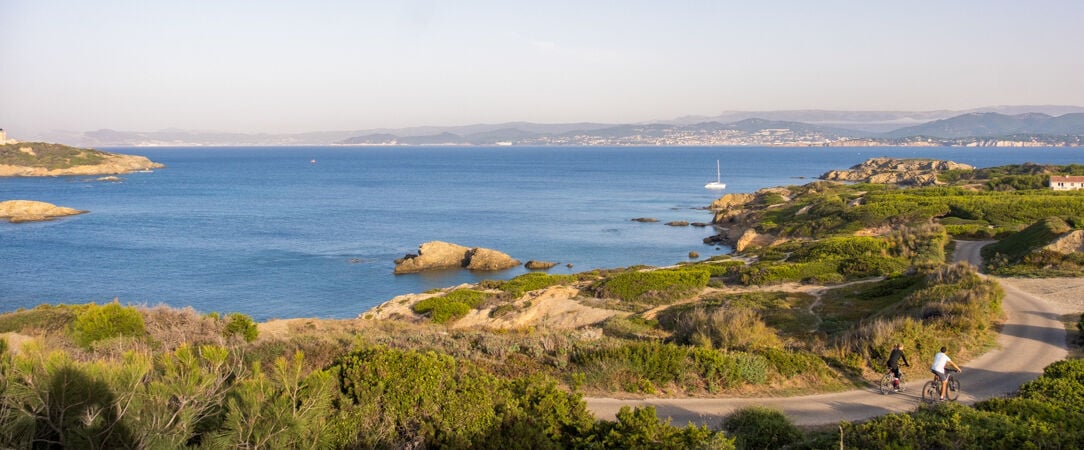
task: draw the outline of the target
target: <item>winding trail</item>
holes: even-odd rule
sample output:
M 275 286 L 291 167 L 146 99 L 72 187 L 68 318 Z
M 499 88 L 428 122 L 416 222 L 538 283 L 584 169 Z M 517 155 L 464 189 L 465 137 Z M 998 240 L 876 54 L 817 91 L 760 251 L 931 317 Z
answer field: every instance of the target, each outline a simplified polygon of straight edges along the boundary
M 780 410 L 797 425 L 837 424 L 841 421 L 856 421 L 890 413 L 913 411 L 921 401 L 921 385 L 928 381 L 925 372 L 919 371 L 919 380 L 907 383 L 905 393 L 884 396 L 878 394 L 875 387 L 843 392 L 791 397 L 751 398 L 639 399 L 585 398 L 588 408 L 600 419 L 613 420 L 622 406 L 654 406 L 660 418 L 671 418 L 674 425 L 696 424 L 715 427 L 728 415 L 738 409 L 750 406 L 761 406 Z M 960 376 L 963 390 L 959 402 L 970 403 L 1014 392 L 1022 384 L 1039 376 L 1045 366 L 1068 356 L 1065 346 L 1066 333 L 1056 308 L 1044 300 L 1014 287 L 1011 280 L 997 279 L 1005 291 L 1003 309 L 1007 318 L 998 341 L 998 348 L 960 366 L 964 369 Z M 955 261 L 968 261 L 980 267 L 979 249 L 992 241 L 957 241 Z M 916 355 L 914 365 L 918 367 L 928 364 L 926 355 Z

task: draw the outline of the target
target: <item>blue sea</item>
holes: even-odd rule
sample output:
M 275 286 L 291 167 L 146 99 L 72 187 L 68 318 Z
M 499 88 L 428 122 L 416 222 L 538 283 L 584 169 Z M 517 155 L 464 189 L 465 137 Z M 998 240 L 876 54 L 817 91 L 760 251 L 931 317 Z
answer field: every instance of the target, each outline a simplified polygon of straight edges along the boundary
M 0 312 L 49 303 L 120 302 L 151 305 L 191 306 L 202 312 L 242 312 L 260 320 L 296 317 L 351 318 L 397 295 L 487 279 L 506 279 L 526 272 L 521 268 L 487 274 L 457 270 L 393 276 L 394 259 L 416 252 L 421 243 L 436 240 L 500 250 L 520 260 L 545 260 L 561 263 L 549 273 L 568 273 L 641 264 L 660 266 L 686 261 L 691 250 L 705 257 L 730 252 L 729 248 L 704 245 L 702 239 L 715 233 L 709 228 L 664 226 L 667 221 L 709 222 L 712 214 L 704 208 L 723 193 L 750 192 L 765 187 L 808 183 L 827 170 L 847 168 L 875 156 L 943 158 L 982 167 L 1025 162 L 1063 164 L 1084 162 L 1084 149 L 921 148 L 593 147 L 202 147 L 104 149 L 147 156 L 168 166 L 150 173 L 123 174 L 121 182 L 96 181 L 96 177 L 0 178 L 0 200 L 32 199 L 91 212 L 45 223 L 0 224 Z M 721 162 L 726 191 L 706 191 L 703 184 L 714 180 L 716 159 Z M 656 217 L 660 223 L 632 222 L 637 217 Z

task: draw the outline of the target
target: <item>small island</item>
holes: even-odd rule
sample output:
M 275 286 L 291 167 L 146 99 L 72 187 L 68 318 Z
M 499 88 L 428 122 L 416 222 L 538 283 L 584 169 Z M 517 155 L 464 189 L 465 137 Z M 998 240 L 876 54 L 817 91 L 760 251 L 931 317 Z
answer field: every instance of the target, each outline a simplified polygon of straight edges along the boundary
M 113 175 L 166 167 L 143 156 L 110 153 L 92 149 L 72 147 L 60 144 L 36 142 L 20 142 L 0 144 L 0 176 L 27 177 L 85 175 Z
M 6 219 L 12 223 L 43 221 L 52 220 L 59 217 L 82 214 L 89 211 L 78 210 L 71 208 L 58 206 L 50 203 L 26 200 L 11 200 L 0 202 L 0 219 Z

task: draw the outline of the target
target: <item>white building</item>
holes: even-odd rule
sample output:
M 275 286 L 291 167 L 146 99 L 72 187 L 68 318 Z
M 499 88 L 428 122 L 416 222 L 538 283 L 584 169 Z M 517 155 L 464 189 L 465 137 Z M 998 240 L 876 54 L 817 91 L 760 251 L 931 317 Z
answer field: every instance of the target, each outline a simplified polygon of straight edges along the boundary
M 1084 189 L 1084 176 L 1064 176 L 1050 175 L 1050 186 L 1052 190 L 1060 191 L 1061 190 L 1071 190 Z

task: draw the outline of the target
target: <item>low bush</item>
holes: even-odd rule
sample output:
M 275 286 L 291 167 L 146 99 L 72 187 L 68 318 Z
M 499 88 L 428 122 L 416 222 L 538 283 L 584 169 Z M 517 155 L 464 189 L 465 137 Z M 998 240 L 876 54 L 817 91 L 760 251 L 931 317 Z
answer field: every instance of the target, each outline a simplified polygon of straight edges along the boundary
M 699 306 L 691 309 L 684 309 L 661 316 L 660 325 L 673 333 L 674 340 L 679 343 L 714 348 L 752 351 L 767 348 L 781 347 L 782 341 L 773 329 L 766 325 L 757 311 L 747 306 L 729 307 L 703 307 Z
M 753 385 L 759 385 L 765 383 L 768 378 L 769 362 L 762 356 L 744 352 L 725 352 L 708 348 L 697 347 L 690 350 L 690 356 L 705 389 L 709 392 L 717 392 L 722 389 L 736 388 L 746 384 Z
M 513 298 L 519 298 L 525 293 L 531 291 L 545 288 L 551 286 L 575 281 L 575 276 L 569 275 L 552 275 L 541 272 L 531 272 L 513 278 L 507 281 L 500 283 L 497 288 L 507 293 Z
M 723 420 L 722 429 L 735 439 L 736 447 L 740 449 L 774 449 L 783 448 L 800 442 L 803 438 L 803 432 L 785 417 L 781 411 L 760 407 L 748 407 L 736 411 Z
M 626 374 L 625 376 L 610 376 L 604 377 L 620 383 L 639 383 L 647 380 L 652 385 L 642 385 L 638 390 L 652 392 L 655 386 L 681 382 L 686 372 L 686 364 L 689 353 L 688 349 L 677 345 L 654 342 L 632 342 L 591 349 L 579 349 L 573 352 L 570 361 L 590 373 L 611 372 L 615 375 Z M 637 386 L 622 386 L 628 388 Z
M 723 432 L 711 431 L 705 426 L 697 426 L 690 424 L 683 428 L 676 427 L 670 424 L 669 420 L 663 422 L 658 419 L 654 406 L 633 409 L 626 406 L 621 408 L 616 417 L 616 422 L 602 421 L 596 427 L 594 445 L 586 444 L 591 441 L 580 442 L 580 446 L 619 449 L 662 449 L 666 450 L 697 449 L 725 450 L 734 449 L 734 441 L 725 436 Z
M 110 338 L 125 336 L 135 337 L 145 335 L 145 325 L 143 317 L 136 308 L 121 306 L 118 301 L 104 305 L 88 304 L 76 317 L 72 327 L 75 342 L 84 347 L 90 347 L 94 342 Z
M 226 337 L 237 336 L 242 338 L 247 342 L 253 342 L 258 336 L 258 330 L 257 325 L 250 316 L 237 312 L 226 315 L 226 323 L 223 332 Z
M 486 293 L 469 289 L 457 289 L 440 296 L 432 297 L 415 303 L 411 308 L 415 313 L 422 314 L 430 313 L 430 319 L 435 323 L 445 323 L 463 317 L 472 309 L 484 303 L 488 296 Z
M 711 274 L 706 270 L 694 267 L 673 269 L 623 272 L 604 279 L 592 286 L 593 293 L 602 298 L 616 298 L 626 302 L 654 305 L 664 305 L 694 295 L 707 286 Z
M 741 283 L 748 285 L 766 285 L 790 282 L 834 283 L 843 281 L 843 277 L 839 272 L 840 260 L 822 260 L 798 263 L 776 262 L 767 262 L 759 263 L 746 267 L 741 276 Z
M 0 332 L 21 332 L 29 330 L 60 331 L 69 327 L 81 307 L 65 305 L 55 305 L 43 304 L 31 309 L 21 309 L 0 315 Z
M 792 350 L 770 348 L 759 353 L 767 359 L 773 369 L 785 378 L 789 378 L 801 375 L 806 375 L 814 377 L 831 376 L 831 371 L 822 358 L 810 352 L 796 349 Z

